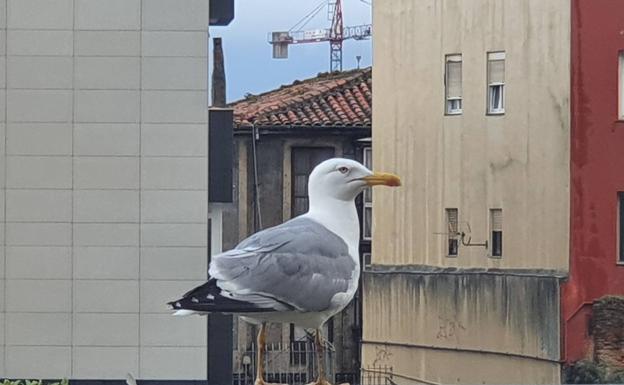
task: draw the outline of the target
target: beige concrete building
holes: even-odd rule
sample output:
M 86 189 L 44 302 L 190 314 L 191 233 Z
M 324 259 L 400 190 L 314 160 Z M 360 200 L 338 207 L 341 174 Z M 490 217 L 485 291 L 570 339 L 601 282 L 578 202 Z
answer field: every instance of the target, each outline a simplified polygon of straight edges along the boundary
M 566 0 L 533 2 L 509 0 L 381 0 L 374 3 L 374 50 L 373 157 L 376 168 L 400 174 L 405 185 L 400 189 L 377 191 L 374 200 L 374 226 L 372 266 L 364 275 L 364 327 L 363 366 L 391 365 L 398 382 L 463 383 L 556 383 L 560 378 L 559 282 L 568 271 L 569 189 L 570 1 Z
M 146 379 L 206 379 L 206 321 L 202 318 L 173 319 L 165 303 L 207 277 L 207 222 L 210 215 L 207 200 L 207 59 L 208 0 L 0 0 L 0 200 L 0 377 L 19 378 L 124 379 L 127 373 Z

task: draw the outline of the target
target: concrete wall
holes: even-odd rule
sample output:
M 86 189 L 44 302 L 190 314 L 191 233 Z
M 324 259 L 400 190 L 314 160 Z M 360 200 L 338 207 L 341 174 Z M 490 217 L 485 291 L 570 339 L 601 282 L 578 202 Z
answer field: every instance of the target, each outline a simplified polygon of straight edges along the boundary
M 378 367 L 391 366 L 394 374 L 393 379 L 396 383 L 401 385 L 430 383 L 443 384 L 455 383 L 470 384 L 502 384 L 506 383 L 554 384 L 560 383 L 560 370 L 558 365 L 543 361 L 527 359 L 520 357 L 504 357 L 496 355 L 490 355 L 483 353 L 479 357 L 469 352 L 434 350 L 415 347 L 395 346 L 381 344 L 367 347 L 363 353 L 363 362 L 376 362 Z M 488 373 L 488 380 L 484 380 L 484 368 Z M 415 370 L 427 377 L 419 377 Z
M 376 192 L 374 206 L 375 225 L 373 262 L 379 264 L 422 264 L 442 266 L 509 268 L 536 268 L 568 270 L 570 120 L 569 113 L 570 69 L 570 0 L 541 1 L 489 0 L 468 1 L 454 0 L 381 0 L 374 5 L 374 56 L 373 79 L 375 92 L 373 122 L 374 163 L 378 169 L 396 172 L 404 178 L 404 187 L 400 189 L 384 189 Z M 489 251 L 482 247 L 459 247 L 459 258 L 446 258 L 446 239 L 445 208 L 458 208 L 460 224 L 465 231 L 469 222 L 473 242 L 480 243 L 488 239 L 488 209 L 503 208 L 503 259 L 488 258 Z M 486 116 L 486 52 L 506 50 L 506 113 L 499 116 Z M 445 54 L 463 54 L 463 115 L 444 115 L 444 66 Z
M 552 277 L 532 277 L 485 273 L 383 273 L 365 272 L 363 293 L 364 299 L 363 367 L 384 365 L 393 366 L 397 374 L 439 383 L 556 383 L 559 375 L 559 280 Z M 394 352 L 391 357 L 381 357 L 380 349 Z
M 0 4 L 1 98 L 0 152 L 3 210 L 1 218 L 2 258 L 0 274 L 0 377 L 99 379 L 124 378 L 128 372 L 139 378 L 168 379 L 206 379 L 206 322 L 202 318 L 173 319 L 164 304 L 207 277 L 207 176 L 206 43 L 208 23 L 208 0 L 1 0 Z

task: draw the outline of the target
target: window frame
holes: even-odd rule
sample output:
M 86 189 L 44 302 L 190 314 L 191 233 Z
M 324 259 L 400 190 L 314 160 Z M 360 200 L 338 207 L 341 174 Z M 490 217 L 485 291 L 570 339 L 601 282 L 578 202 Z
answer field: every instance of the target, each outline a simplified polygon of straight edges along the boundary
M 624 121 L 624 50 L 620 50 L 618 53 L 618 120 Z
M 373 228 L 372 217 L 373 202 L 372 201 L 372 187 L 366 187 L 362 194 L 362 210 L 361 214 L 362 220 L 361 239 L 367 241 L 371 241 L 372 239 Z M 370 169 L 372 168 L 372 146 L 366 146 L 362 148 L 362 162 L 364 166 Z M 370 228 L 370 233 L 368 236 L 366 233 L 367 216 L 366 215 L 368 209 L 371 212 L 369 228 Z M 370 196 L 370 201 L 367 201 L 367 196 Z
M 372 265 L 372 253 L 370 252 L 363 252 L 362 255 L 362 262 L 363 268 L 364 270 L 368 270 Z
M 501 208 L 490 208 L 489 211 L 489 257 L 496 259 L 502 259 L 504 254 L 504 229 L 503 222 L 504 224 L 503 209 Z M 500 225 L 501 226 L 500 230 L 494 230 L 494 212 L 499 211 L 501 216 Z M 495 232 L 500 232 L 500 253 L 494 254 Z
M 616 263 L 619 265 L 624 265 L 624 192 L 620 190 L 617 194 L 616 217 Z
M 457 258 L 459 255 L 459 219 L 459 212 L 458 208 L 445 208 L 445 221 L 447 229 L 446 251 L 445 253 L 447 258 Z M 456 233 L 453 235 L 450 222 L 450 216 L 449 214 L 453 211 L 455 211 L 456 227 Z M 455 248 L 455 254 L 450 254 L 451 248 L 451 242 L 453 241 L 456 243 Z
M 505 83 L 494 82 L 488 84 L 488 108 L 487 115 L 505 115 Z M 492 97 L 493 91 L 495 87 L 500 89 L 500 97 L 502 108 L 494 108 L 492 103 L 494 102 Z
M 444 110 L 446 116 L 454 116 L 463 114 L 463 55 L 460 53 L 455 53 L 453 54 L 446 54 L 444 58 Z M 460 72 L 461 76 L 460 85 L 460 89 L 461 97 L 453 96 L 449 97 L 449 76 L 448 63 L 452 62 L 460 62 Z M 450 102 L 459 100 L 459 109 L 450 110 Z M 460 59 L 458 60 L 452 60 L 454 59 Z
M 503 82 L 496 82 L 490 81 L 490 63 L 496 61 L 503 61 L 504 71 L 506 71 L 506 51 L 501 50 L 499 51 L 489 51 L 486 55 L 486 115 L 492 115 L 496 116 L 505 114 L 505 91 L 506 87 L 505 76 L 503 75 Z M 492 87 L 500 87 L 501 96 L 500 97 L 502 108 L 492 108 Z
M 310 146 L 303 145 L 299 146 L 293 146 L 289 148 L 290 154 L 290 218 L 306 213 L 309 208 L 309 196 L 307 188 L 309 180 L 309 175 L 314 168 L 315 167 L 310 167 L 303 172 L 297 172 L 297 160 L 299 156 L 303 157 L 318 156 L 323 159 L 329 159 L 336 156 L 336 148 L 332 146 L 322 145 L 316 145 Z M 297 211 L 298 206 L 297 202 L 299 199 L 304 200 L 306 209 L 300 212 Z M 304 178 L 304 183 L 300 186 L 303 186 L 303 191 L 297 191 L 297 187 L 298 185 L 296 181 L 297 177 Z M 328 152 L 328 157 L 323 156 L 319 156 L 324 151 Z M 330 157 L 329 153 L 332 153 Z M 317 164 L 321 162 L 316 162 Z

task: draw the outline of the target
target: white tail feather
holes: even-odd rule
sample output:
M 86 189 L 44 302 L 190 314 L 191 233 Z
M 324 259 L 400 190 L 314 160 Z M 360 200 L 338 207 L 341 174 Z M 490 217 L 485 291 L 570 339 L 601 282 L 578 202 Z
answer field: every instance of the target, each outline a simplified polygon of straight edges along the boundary
M 197 313 L 196 311 L 183 309 L 182 310 L 178 310 L 172 314 L 174 315 L 172 316 L 187 316 L 192 315 Z

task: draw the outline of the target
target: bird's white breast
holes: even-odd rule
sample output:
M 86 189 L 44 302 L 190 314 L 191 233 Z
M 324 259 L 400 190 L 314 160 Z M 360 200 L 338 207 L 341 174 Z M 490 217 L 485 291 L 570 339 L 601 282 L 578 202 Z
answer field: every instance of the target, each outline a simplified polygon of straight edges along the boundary
M 348 247 L 349 254 L 354 262 L 354 268 L 348 288 L 346 292 L 337 293 L 331 300 L 331 307 L 327 311 L 327 319 L 339 312 L 347 306 L 357 292 L 360 274 L 360 264 L 359 251 L 360 225 L 355 206 L 353 202 L 332 202 L 332 208 L 320 209 L 312 209 L 305 215 L 321 224 L 344 240 Z

